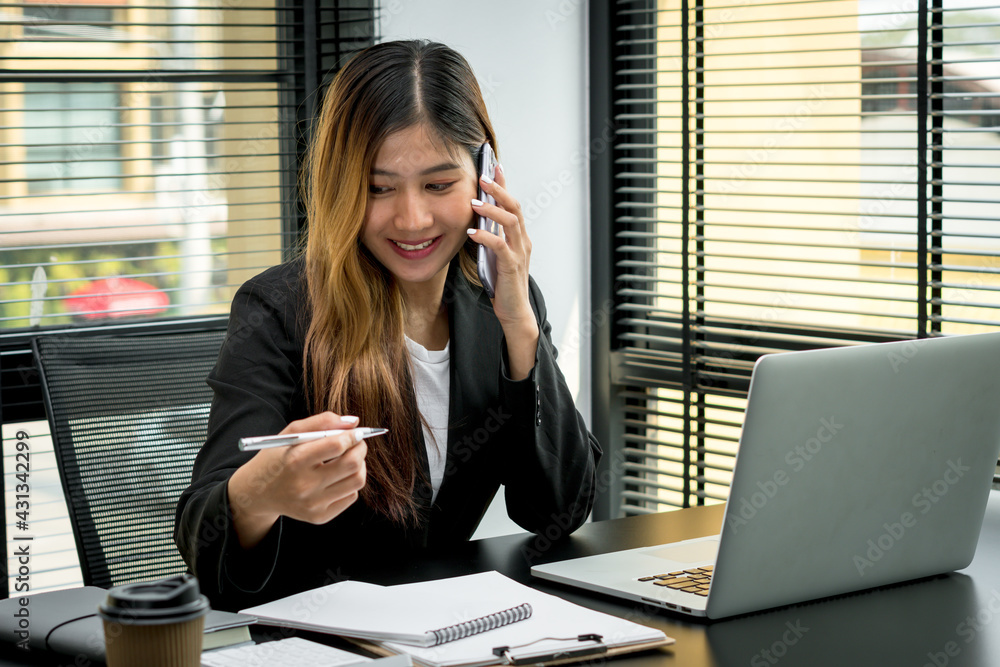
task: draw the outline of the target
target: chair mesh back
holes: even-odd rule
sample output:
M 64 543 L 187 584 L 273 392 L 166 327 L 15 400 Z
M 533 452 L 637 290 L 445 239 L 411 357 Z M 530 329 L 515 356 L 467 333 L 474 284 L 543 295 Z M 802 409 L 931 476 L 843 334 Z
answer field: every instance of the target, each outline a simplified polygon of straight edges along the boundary
M 189 485 L 194 458 L 204 442 L 212 393 L 205 381 L 218 356 L 224 331 L 187 334 L 105 337 L 63 336 L 41 337 L 35 340 L 36 358 L 41 372 L 56 455 L 74 530 L 85 584 L 106 587 L 159 578 L 187 570 L 172 539 L 176 503 L 182 491 Z

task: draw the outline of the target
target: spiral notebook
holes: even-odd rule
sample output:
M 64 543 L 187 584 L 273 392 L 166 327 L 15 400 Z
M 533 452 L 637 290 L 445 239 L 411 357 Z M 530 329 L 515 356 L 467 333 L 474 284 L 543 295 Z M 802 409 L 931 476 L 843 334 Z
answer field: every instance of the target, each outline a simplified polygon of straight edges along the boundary
M 245 610 L 263 622 L 274 625 L 328 633 L 358 639 L 395 642 L 421 647 L 432 647 L 527 619 L 533 614 L 531 604 L 523 603 L 499 609 L 487 600 L 469 598 L 466 594 L 455 596 L 446 591 L 423 591 L 405 586 L 386 587 L 358 581 L 345 581 L 333 585 L 308 591 Z
M 609 655 L 673 643 L 661 631 L 583 607 L 530 588 L 494 571 L 470 575 L 387 587 L 355 581 L 347 581 L 308 591 L 242 611 L 258 617 L 259 623 L 334 634 L 358 641 L 378 654 L 407 653 L 416 663 L 433 667 L 483 667 L 487 665 L 518 664 L 525 658 L 534 663 L 597 655 Z

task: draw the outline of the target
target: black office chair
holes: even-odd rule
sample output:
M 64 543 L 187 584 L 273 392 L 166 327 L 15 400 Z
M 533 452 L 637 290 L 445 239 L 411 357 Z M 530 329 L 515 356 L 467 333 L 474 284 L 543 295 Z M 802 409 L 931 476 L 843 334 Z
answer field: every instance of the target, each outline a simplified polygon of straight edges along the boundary
M 190 481 L 193 460 L 204 441 L 212 393 L 205 380 L 218 355 L 224 331 L 175 334 L 123 336 L 42 336 L 33 341 L 58 465 L 76 541 L 85 585 L 106 587 L 154 579 L 187 570 L 172 539 L 176 502 Z

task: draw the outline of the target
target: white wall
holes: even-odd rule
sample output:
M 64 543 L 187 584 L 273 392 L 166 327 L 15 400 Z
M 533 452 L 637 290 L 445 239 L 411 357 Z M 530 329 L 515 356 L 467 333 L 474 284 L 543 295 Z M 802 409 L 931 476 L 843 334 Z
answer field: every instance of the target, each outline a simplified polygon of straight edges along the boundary
M 589 177 L 586 155 L 588 128 L 587 2 L 580 0 L 382 0 L 379 41 L 421 37 L 444 43 L 465 55 L 476 73 L 496 132 L 509 189 L 521 201 L 533 247 L 529 269 L 545 295 L 553 340 L 560 352 L 559 363 L 584 419 L 590 419 L 590 341 L 580 335 L 582 323 L 590 318 L 589 259 Z M 494 505 L 476 537 L 512 532 L 504 513 Z

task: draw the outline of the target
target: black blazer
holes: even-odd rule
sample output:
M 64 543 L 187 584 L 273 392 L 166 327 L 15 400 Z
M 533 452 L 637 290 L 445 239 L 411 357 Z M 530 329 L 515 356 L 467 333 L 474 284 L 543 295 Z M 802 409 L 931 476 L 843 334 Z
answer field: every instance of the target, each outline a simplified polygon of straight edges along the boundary
M 234 297 L 228 333 L 217 364 L 207 380 L 214 391 L 207 441 L 196 460 L 191 485 L 179 499 L 174 540 L 215 608 L 237 609 L 352 576 L 352 572 L 383 562 L 389 568 L 426 550 L 470 539 L 500 485 L 505 485 L 508 515 L 523 528 L 549 537 L 567 534 L 584 522 L 592 506 L 595 488 L 595 470 L 602 451 L 577 410 L 557 362 L 543 300 L 535 283 L 529 280 L 530 300 L 541 330 L 535 367 L 527 379 L 517 382 L 509 380 L 503 333 L 487 296 L 465 278 L 455 261 L 450 268 L 444 295 L 449 310 L 450 342 L 450 405 L 445 477 L 432 507 L 429 486 L 420 483 L 413 493 L 426 518 L 418 527 L 402 527 L 378 515 L 360 500 L 327 524 L 318 526 L 282 517 L 261 543 L 249 551 L 241 549 L 234 534 L 226 489 L 229 476 L 253 455 L 237 451 L 239 437 L 277 433 L 291 421 L 308 416 L 302 385 L 302 349 L 308 319 L 301 259 L 268 270 L 244 284 Z M 417 427 L 419 456 L 429 479 L 422 435 Z

